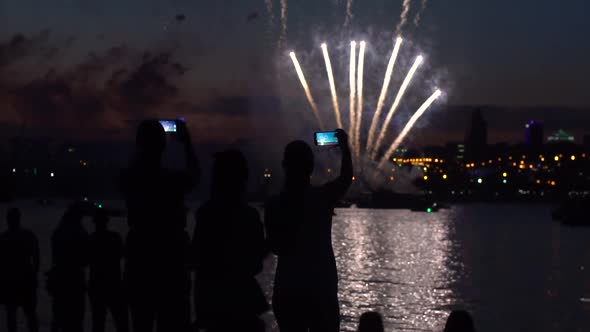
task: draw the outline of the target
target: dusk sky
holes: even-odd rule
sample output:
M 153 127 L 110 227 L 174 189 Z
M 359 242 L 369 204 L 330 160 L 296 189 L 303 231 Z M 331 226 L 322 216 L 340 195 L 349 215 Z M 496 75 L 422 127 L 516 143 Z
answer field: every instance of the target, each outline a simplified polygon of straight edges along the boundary
M 300 53 L 313 84 L 315 76 L 321 77 L 322 58 L 309 50 L 319 49 L 319 42 L 326 41 L 335 48 L 331 51 L 336 66 L 347 61 L 345 46 L 351 38 L 365 38 L 376 61 L 368 71 L 369 81 L 380 82 L 401 12 L 401 0 L 356 0 L 352 2 L 352 19 L 345 29 L 346 0 L 286 0 L 287 35 L 285 48 L 279 51 L 277 44 L 281 30 L 281 0 L 243 0 L 196 1 L 188 0 L 54 0 L 0 0 L 0 122 L 3 128 L 26 126 L 51 135 L 57 130 L 73 137 L 112 135 L 140 117 L 185 115 L 199 138 L 216 140 L 216 133 L 233 130 L 246 138 L 253 132 L 248 129 L 253 121 L 263 128 L 278 128 L 282 125 L 270 120 L 265 109 L 259 112 L 210 111 L 218 98 L 244 96 L 248 98 L 269 97 L 299 99 L 304 106 L 305 99 L 292 72 L 287 70 L 286 52 L 293 49 Z M 576 116 L 560 125 L 582 133 L 590 116 L 579 110 L 590 109 L 589 79 L 590 71 L 590 21 L 586 19 L 590 4 L 584 0 L 551 1 L 547 0 L 476 0 L 428 1 L 419 28 L 413 23 L 422 1 L 414 0 L 403 33 L 411 48 L 406 53 L 413 58 L 413 50 L 421 50 L 427 59 L 429 77 L 421 77 L 419 88 L 439 87 L 446 91 L 445 105 L 490 105 L 515 107 L 576 108 Z M 484 114 L 491 122 L 500 124 L 497 133 L 505 133 L 515 128 L 501 125 L 503 120 L 493 114 Z M 529 116 L 504 114 L 506 121 L 518 121 Z M 463 131 L 449 124 L 440 132 Z M 562 117 L 544 113 L 545 121 Z M 342 83 L 339 94 L 344 97 L 348 88 Z

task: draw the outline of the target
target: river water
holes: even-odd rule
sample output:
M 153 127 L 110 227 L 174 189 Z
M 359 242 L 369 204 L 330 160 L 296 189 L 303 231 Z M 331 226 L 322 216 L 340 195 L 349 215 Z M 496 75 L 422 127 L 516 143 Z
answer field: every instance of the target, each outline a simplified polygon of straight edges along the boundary
M 343 331 L 354 331 L 361 312 L 375 310 L 383 314 L 387 331 L 442 331 L 446 317 L 454 308 L 464 308 L 472 312 L 479 332 L 506 331 L 590 331 L 590 304 L 581 299 L 590 297 L 590 228 L 576 228 L 564 227 L 550 219 L 551 207 L 534 205 L 474 205 L 457 206 L 431 214 L 399 210 L 338 209 L 334 218 L 333 241 L 340 277 L 340 295 Z M 32 202 L 22 202 L 24 225 L 38 234 L 43 255 L 43 271 L 49 267 L 49 236 L 63 210 L 61 206 L 39 206 Z M 48 331 L 50 320 L 50 300 L 44 291 L 40 291 L 39 313 L 43 331 Z M 274 260 L 269 258 L 260 277 L 263 287 L 270 297 Z M 113 227 L 124 233 L 126 229 L 124 219 L 113 220 Z M 276 326 L 270 313 L 266 318 L 270 330 L 276 330 Z M 0 212 L 4 216 L 5 206 L 0 206 Z

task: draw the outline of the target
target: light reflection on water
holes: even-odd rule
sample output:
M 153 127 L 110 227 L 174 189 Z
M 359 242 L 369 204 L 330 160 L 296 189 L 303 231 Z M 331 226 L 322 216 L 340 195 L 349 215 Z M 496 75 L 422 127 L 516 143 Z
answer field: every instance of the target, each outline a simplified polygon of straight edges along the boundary
M 550 219 L 551 206 L 521 205 L 477 205 L 460 206 L 430 214 L 399 210 L 338 209 L 333 228 L 333 243 L 337 259 L 340 279 L 339 283 L 343 331 L 354 331 L 358 323 L 358 318 L 364 311 L 375 310 L 384 314 L 386 331 L 442 331 L 446 319 L 451 310 L 465 308 L 473 313 L 479 332 L 511 331 L 560 332 L 590 332 L 590 305 L 579 300 L 590 297 L 590 228 L 572 228 L 564 227 Z M 272 261 L 262 278 L 269 295 L 272 276 Z
M 340 296 L 344 331 L 351 331 L 356 328 L 358 317 L 366 310 L 377 310 L 385 315 L 387 329 L 404 330 L 440 330 L 447 312 L 441 309 L 453 299 L 453 292 L 448 286 L 453 277 L 445 265 L 450 252 L 450 241 L 448 235 L 449 210 L 434 214 L 417 213 L 403 211 L 346 209 L 338 211 L 333 234 L 335 251 L 340 273 Z
M 430 214 L 398 210 L 337 209 L 333 229 L 333 244 L 337 258 L 343 331 L 354 331 L 361 312 L 375 310 L 384 314 L 386 331 L 441 331 L 448 313 L 455 308 L 465 308 L 473 312 L 479 332 L 512 331 L 559 332 L 590 332 L 590 303 L 583 303 L 580 298 L 590 298 L 590 228 L 574 228 L 564 227 L 550 220 L 551 207 L 528 205 L 466 205 Z M 41 206 L 31 201 L 14 203 L 23 209 L 23 224 L 33 230 L 39 237 L 42 256 L 42 272 L 49 268 L 49 237 L 64 210 L 65 202 L 50 206 Z M 39 291 L 39 310 L 41 331 L 48 331 L 50 319 L 50 300 L 45 291 Z M 274 261 L 270 257 L 260 278 L 263 287 L 270 299 Z M 124 234 L 127 230 L 125 220 L 117 218 L 112 223 L 113 228 Z M 277 331 L 275 324 L 270 313 L 266 318 L 270 330 Z M 192 216 L 188 220 L 191 235 L 194 224 Z M 6 206 L 0 206 L 0 215 L 4 215 Z M 108 330 L 112 332 L 112 325 L 109 318 Z M 85 325 L 90 326 L 89 313 Z M 40 275 L 40 287 L 44 283 Z M 90 231 L 93 227 L 85 223 Z

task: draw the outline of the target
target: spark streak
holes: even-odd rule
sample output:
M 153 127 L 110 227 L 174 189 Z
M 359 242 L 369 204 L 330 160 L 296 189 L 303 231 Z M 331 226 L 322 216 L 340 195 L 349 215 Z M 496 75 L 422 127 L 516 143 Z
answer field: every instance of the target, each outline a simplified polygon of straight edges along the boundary
M 377 167 L 377 170 L 382 169 L 385 164 L 389 159 L 389 158 L 395 151 L 415 124 L 416 122 L 431 105 L 440 97 L 442 93 L 440 90 L 436 90 L 431 97 L 428 98 L 422 105 L 413 115 L 408 122 L 402 131 L 395 140 L 383 156 Z
M 356 67 L 356 41 L 351 41 L 350 58 L 349 76 L 350 92 L 350 98 L 349 115 L 350 119 L 349 128 L 350 140 L 354 145 L 355 123 L 356 116 L 355 113 L 355 109 L 356 87 L 355 75 Z
M 323 43 L 321 46 L 326 66 L 328 77 L 332 98 L 333 105 L 337 124 L 338 128 L 343 128 L 341 116 L 335 84 L 332 67 L 326 43 Z
M 273 0 L 265 0 L 266 7 L 268 16 L 269 16 L 269 27 L 272 27 L 274 19 L 273 8 Z
M 356 142 L 355 145 L 355 151 L 357 158 L 360 158 L 360 154 L 361 136 L 360 132 L 362 121 L 363 99 L 364 62 L 366 42 L 361 40 L 359 51 L 358 69 L 357 78 L 357 106 L 355 112 L 356 112 L 355 133 Z
M 400 36 L 402 32 L 402 30 L 405 25 L 407 21 L 407 17 L 410 9 L 411 1 L 412 0 L 404 0 L 402 6 L 402 11 L 400 17 L 400 21 L 397 26 L 396 29 L 396 36 Z
M 323 131 L 324 126 L 320 116 L 319 111 L 315 102 L 311 94 L 308 84 L 306 80 L 303 72 L 294 52 L 290 52 L 290 56 L 295 67 L 298 76 L 307 98 L 313 111 L 319 126 Z
M 385 136 L 387 129 L 391 121 L 393 116 L 399 105 L 403 96 L 413 77 L 416 71 L 423 61 L 423 56 L 418 56 L 403 82 L 391 108 L 388 113 L 383 125 L 381 128 L 379 135 L 371 153 L 371 158 L 375 159 L 379 149 Z
M 279 39 L 279 49 L 283 49 L 282 48 L 286 42 L 287 36 L 287 0 L 281 0 L 281 33 Z
M 352 19 L 353 16 L 352 11 L 352 6 L 353 0 L 347 0 L 346 14 L 347 14 L 345 19 L 344 26 L 345 27 L 347 27 L 350 23 Z
M 421 19 L 423 13 L 426 9 L 427 8 L 428 0 L 422 0 L 421 3 L 421 7 L 414 19 L 414 25 L 417 27 L 419 27 Z
M 392 77 L 393 71 L 402 41 L 402 38 L 398 37 L 395 44 L 394 48 L 387 67 L 385 75 L 381 92 L 378 101 L 377 105 L 376 110 L 372 119 L 369 131 L 366 148 L 367 152 L 371 151 L 374 143 L 375 133 L 381 114 L 389 86 Z

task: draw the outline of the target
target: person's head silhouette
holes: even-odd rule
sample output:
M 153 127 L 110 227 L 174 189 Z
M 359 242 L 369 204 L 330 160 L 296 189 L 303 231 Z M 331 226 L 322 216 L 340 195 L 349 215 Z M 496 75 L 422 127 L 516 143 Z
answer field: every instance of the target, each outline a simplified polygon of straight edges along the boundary
M 21 213 L 19 209 L 17 208 L 10 208 L 7 212 L 6 214 L 6 218 L 9 231 L 10 230 L 15 230 L 19 228 L 20 228 Z
M 104 209 L 100 208 L 95 211 L 95 213 L 93 217 L 93 222 L 95 225 L 95 230 L 98 231 L 102 231 L 107 229 L 109 221 L 109 217 L 107 212 Z
M 444 332 L 475 332 L 474 322 L 469 312 L 462 310 L 457 310 L 450 313 L 445 326 Z
M 228 149 L 214 155 L 215 159 L 212 172 L 211 193 L 212 198 L 232 199 L 233 200 L 239 199 L 242 197 L 246 190 L 248 175 L 248 166 L 247 161 L 243 154 L 238 149 Z
M 81 225 L 81 222 L 84 216 L 84 211 L 80 203 L 76 202 L 68 207 L 62 217 L 61 222 L 61 226 L 76 226 Z
M 359 322 L 358 332 L 383 332 L 384 330 L 383 322 L 381 314 L 377 312 L 366 312 L 361 315 Z
M 314 156 L 311 147 L 306 142 L 298 140 L 299 141 L 294 141 L 288 144 L 285 149 L 282 164 L 285 173 L 287 184 L 294 184 L 305 185 L 309 184 L 311 175 L 314 168 Z
M 166 136 L 163 126 L 156 120 L 145 120 L 139 125 L 136 136 L 136 146 L 139 160 L 142 162 L 159 163 L 163 152 L 166 146 Z

